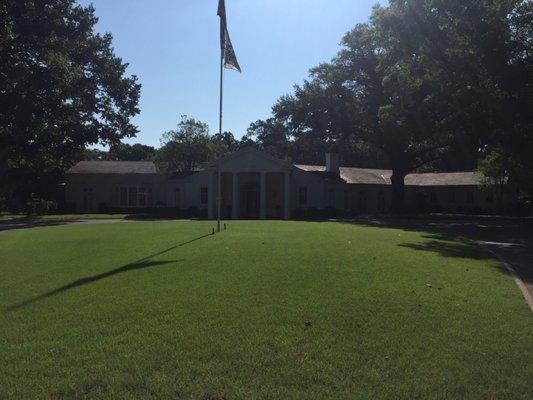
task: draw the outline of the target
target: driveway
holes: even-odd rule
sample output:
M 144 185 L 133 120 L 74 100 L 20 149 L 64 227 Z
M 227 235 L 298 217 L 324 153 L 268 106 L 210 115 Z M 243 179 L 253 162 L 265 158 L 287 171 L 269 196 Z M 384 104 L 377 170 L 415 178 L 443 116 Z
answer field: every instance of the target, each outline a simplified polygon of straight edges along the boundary
M 54 226 L 64 225 L 83 224 L 96 224 L 101 223 L 124 222 L 126 221 L 122 219 L 83 219 L 61 220 L 46 220 L 35 218 L 23 217 L 19 218 L 0 220 L 0 233 L 11 230 L 31 228 L 35 227 Z

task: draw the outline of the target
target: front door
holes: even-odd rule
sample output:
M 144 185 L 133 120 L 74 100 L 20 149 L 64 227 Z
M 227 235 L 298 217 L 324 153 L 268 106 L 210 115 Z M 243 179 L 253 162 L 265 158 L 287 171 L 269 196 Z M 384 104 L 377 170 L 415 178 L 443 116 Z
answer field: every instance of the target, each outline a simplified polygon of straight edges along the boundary
M 91 188 L 84 188 L 83 195 L 83 209 L 85 212 L 89 212 L 93 211 L 93 189 Z
M 244 185 L 241 190 L 241 214 L 242 218 L 247 219 L 259 219 L 260 215 L 260 189 L 258 184 L 253 183 Z

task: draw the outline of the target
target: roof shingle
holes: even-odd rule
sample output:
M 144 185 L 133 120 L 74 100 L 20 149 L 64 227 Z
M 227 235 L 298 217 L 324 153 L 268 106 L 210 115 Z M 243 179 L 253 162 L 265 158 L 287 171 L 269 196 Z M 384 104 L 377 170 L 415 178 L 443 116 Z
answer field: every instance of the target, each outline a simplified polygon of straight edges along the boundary
M 453 172 L 431 173 L 418 173 L 408 174 L 405 179 L 405 185 L 410 186 L 476 186 L 482 184 L 482 177 L 478 172 Z M 391 185 L 391 180 L 392 170 L 378 169 L 355 168 L 349 167 L 340 167 L 340 177 L 349 184 L 380 184 Z M 325 166 L 315 165 L 294 165 L 298 168 L 310 172 L 325 172 Z
M 69 174 L 157 174 L 157 169 L 155 163 L 148 161 L 80 161 L 66 172 Z M 405 179 L 405 185 L 410 186 L 476 186 L 482 184 L 482 175 L 476 172 L 445 172 L 441 173 L 418 173 L 408 174 Z M 342 167 L 340 169 L 340 178 L 350 184 L 371 184 L 390 185 L 391 170 Z M 326 168 L 322 165 L 294 165 L 299 169 L 309 172 L 326 173 Z
M 137 161 L 80 161 L 68 170 L 66 174 L 156 174 L 157 170 L 155 165 L 153 162 Z

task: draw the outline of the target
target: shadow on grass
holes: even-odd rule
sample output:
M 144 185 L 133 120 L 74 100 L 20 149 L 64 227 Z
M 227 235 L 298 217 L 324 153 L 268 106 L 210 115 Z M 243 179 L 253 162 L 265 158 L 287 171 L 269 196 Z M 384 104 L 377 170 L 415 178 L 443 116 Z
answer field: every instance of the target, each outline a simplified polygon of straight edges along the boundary
M 465 223 L 459 223 L 451 225 L 428 220 L 417 221 L 399 220 L 376 219 L 360 219 L 348 221 L 337 221 L 342 223 L 389 229 L 397 229 L 409 232 L 413 232 L 422 233 L 422 237 L 423 241 L 404 243 L 399 243 L 397 246 L 418 251 L 423 251 L 436 253 L 443 257 L 458 258 L 477 260 L 487 260 L 494 259 L 494 256 L 481 248 L 474 242 L 463 235 L 471 236 L 470 233 L 471 227 Z M 507 269 L 501 265 L 497 268 L 501 273 L 510 274 Z
M 427 251 L 437 253 L 443 257 L 462 258 L 469 259 L 484 260 L 493 258 L 492 255 L 481 249 L 476 245 L 465 239 L 464 241 L 456 237 L 454 238 L 447 234 L 432 234 L 430 235 L 422 235 L 422 238 L 428 239 L 422 242 L 412 243 L 404 243 L 398 244 L 398 246 L 420 251 Z
M 206 234 L 185 242 L 178 244 L 156 253 L 150 255 L 143 258 L 106 272 L 100 274 L 79 279 L 68 284 L 29 299 L 6 307 L 6 311 L 11 311 L 33 303 L 78 287 L 116 275 L 121 273 L 169 264 L 172 263 L 185 261 L 183 260 L 155 261 L 149 261 L 153 258 L 169 252 L 175 249 L 213 235 L 209 234 Z

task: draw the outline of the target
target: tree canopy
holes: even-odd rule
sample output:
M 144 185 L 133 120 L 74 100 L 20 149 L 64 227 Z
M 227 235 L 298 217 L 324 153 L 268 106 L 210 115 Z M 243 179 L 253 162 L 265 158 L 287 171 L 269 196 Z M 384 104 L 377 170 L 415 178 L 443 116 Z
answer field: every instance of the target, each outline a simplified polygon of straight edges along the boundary
M 513 148 L 512 152 L 531 165 L 527 152 L 532 150 L 530 107 L 532 103 L 531 70 L 533 11 L 532 2 L 523 0 L 390 0 L 388 6 L 375 6 L 368 22 L 359 24 L 342 39 L 340 51 L 334 59 L 311 70 L 309 78 L 290 95 L 282 96 L 273 107 L 273 119 L 268 120 L 268 126 L 276 126 L 293 141 L 294 146 L 286 146 L 286 137 L 279 136 L 278 146 L 270 143 L 270 148 L 280 149 L 279 145 L 296 149 L 291 155 L 297 159 L 311 160 L 323 154 L 324 147 L 336 146 L 345 161 L 364 166 L 377 165 L 392 168 L 393 211 L 403 211 L 404 177 L 410 172 L 422 169 L 473 169 L 479 159 L 496 147 Z M 250 128 L 264 126 L 262 122 L 255 122 Z
M 176 130 L 164 132 L 161 141 L 162 146 L 157 153 L 157 161 L 168 163 L 168 168 L 172 170 L 185 171 L 193 171 L 198 167 L 200 163 L 212 160 L 214 156 L 214 151 L 209 134 L 209 129 L 207 124 L 182 114 Z
M 8 188 L 22 196 L 31 190 L 38 190 L 37 180 L 63 170 L 79 159 L 86 145 L 99 143 L 104 144 L 116 144 L 123 138 L 135 136 L 137 128 L 129 120 L 138 113 L 140 87 L 135 76 L 127 76 L 127 64 L 114 54 L 111 34 L 98 34 L 93 30 L 97 20 L 92 6 L 84 7 L 71 0 L 5 0 L 0 5 L 0 179 L 4 190 Z
M 503 209 L 503 200 L 507 184 L 511 176 L 516 173 L 515 169 L 519 167 L 510 153 L 502 148 L 495 148 L 483 159 L 478 164 L 478 171 L 484 175 L 484 185 L 495 193 L 499 208 Z

